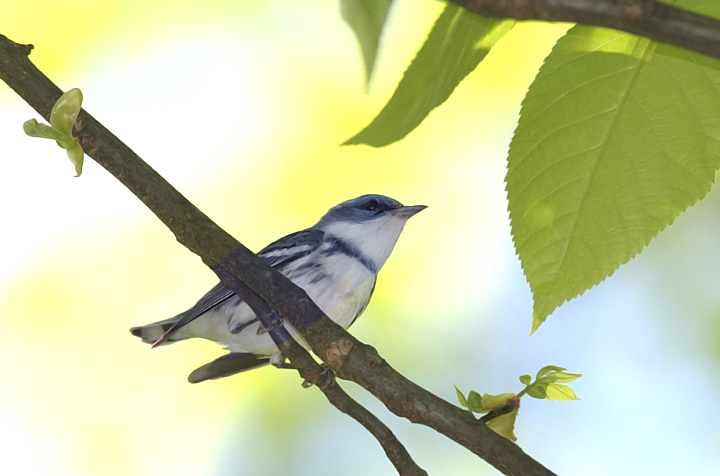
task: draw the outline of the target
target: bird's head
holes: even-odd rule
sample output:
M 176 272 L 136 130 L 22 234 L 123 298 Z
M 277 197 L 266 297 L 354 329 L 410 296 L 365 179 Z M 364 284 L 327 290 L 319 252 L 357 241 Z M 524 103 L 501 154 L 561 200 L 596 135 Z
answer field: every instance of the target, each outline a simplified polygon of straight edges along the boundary
M 314 227 L 323 231 L 353 246 L 376 265 L 376 269 L 380 269 L 389 256 L 407 220 L 414 215 L 427 207 L 424 205 L 406 206 L 391 198 L 381 195 L 365 195 L 341 203 L 330 209 Z

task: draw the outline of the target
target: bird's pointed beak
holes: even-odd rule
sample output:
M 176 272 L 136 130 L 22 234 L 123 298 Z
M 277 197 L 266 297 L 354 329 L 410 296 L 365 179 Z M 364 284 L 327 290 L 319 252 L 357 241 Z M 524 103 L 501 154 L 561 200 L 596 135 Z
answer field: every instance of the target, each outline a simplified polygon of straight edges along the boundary
M 400 208 L 394 210 L 390 212 L 393 216 L 406 220 L 428 207 L 424 205 L 416 205 L 414 206 L 404 206 Z

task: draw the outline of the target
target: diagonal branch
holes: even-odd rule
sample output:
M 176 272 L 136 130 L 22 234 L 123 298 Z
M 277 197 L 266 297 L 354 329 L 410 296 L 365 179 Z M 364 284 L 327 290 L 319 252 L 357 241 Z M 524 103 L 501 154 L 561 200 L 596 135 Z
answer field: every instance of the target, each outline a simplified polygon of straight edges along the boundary
M 537 20 L 551 22 L 570 22 L 616 29 L 705 54 L 720 59 L 720 21 L 667 4 L 654 0 L 447 0 L 472 12 L 484 17 L 512 18 L 518 20 Z
M 342 378 L 356 382 L 372 393 L 397 415 L 433 428 L 470 450 L 507 475 L 548 476 L 554 474 L 522 451 L 518 446 L 495 433 L 470 413 L 451 404 L 416 385 L 391 368 L 373 348 L 358 341 L 322 313 L 305 292 L 248 250 L 201 212 L 116 137 L 85 111 L 81 111 L 76 126 L 75 133 L 86 153 L 112 174 L 145 203 L 173 233 L 179 242 L 201 257 L 206 264 L 216 270 L 218 265 L 267 303 L 272 309 L 298 329 L 316 354 Z M 43 117 L 48 118 L 52 106 L 61 94 L 60 90 L 30 62 L 28 55 L 32 47 L 16 44 L 0 34 L 0 77 Z M 296 367 L 304 365 L 301 358 L 289 355 Z M 291 352 L 290 348 L 283 345 L 283 351 Z

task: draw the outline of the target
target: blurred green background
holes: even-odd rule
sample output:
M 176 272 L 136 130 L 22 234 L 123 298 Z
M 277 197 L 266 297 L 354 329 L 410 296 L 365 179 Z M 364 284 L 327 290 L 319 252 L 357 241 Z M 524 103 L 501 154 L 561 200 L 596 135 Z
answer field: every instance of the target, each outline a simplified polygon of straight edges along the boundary
M 373 344 L 399 372 L 446 399 L 456 401 L 454 388 L 492 393 L 520 390 L 517 377 L 553 363 L 585 376 L 573 384 L 581 402 L 524 401 L 515 432 L 525 451 L 559 474 L 716 474 L 719 458 L 720 195 L 714 191 L 606 282 L 558 310 L 530 337 L 532 300 L 511 242 L 504 189 L 505 157 L 523 95 L 543 58 L 568 25 L 522 24 L 510 32 L 446 103 L 404 141 L 381 150 L 338 146 L 368 123 L 384 104 L 442 7 L 440 2 L 400 0 L 393 10 L 369 96 L 364 93 L 363 69 L 356 41 L 341 20 L 336 1 L 288 2 L 45 1 L 31 6 L 18 0 L 6 0 L 0 8 L 0 32 L 17 42 L 35 44 L 31 58 L 61 89 L 82 88 L 85 108 L 235 237 L 255 251 L 284 234 L 312 225 L 331 205 L 364 193 L 384 193 L 408 204 L 427 204 L 430 208 L 411 220 L 380 277 L 371 306 L 351 330 L 360 340 Z M 24 136 L 21 123 L 38 115 L 4 85 L 0 86 L 0 197 L 4 209 L 0 274 L 0 470 L 5 474 L 62 475 L 158 475 L 395 474 L 379 446 L 359 425 L 330 407 L 316 389 L 303 390 L 296 373 L 268 368 L 223 380 L 191 385 L 185 379 L 190 371 L 224 352 L 209 342 L 192 342 L 151 350 L 127 333 L 129 327 L 168 317 L 192 305 L 216 280 L 195 256 L 185 250 L 139 201 L 89 158 L 81 178 L 73 178 L 73 167 L 54 143 Z M 344 382 L 344 388 L 389 424 L 420 465 L 434 475 L 498 474 L 484 462 L 430 430 L 396 418 L 354 384 Z

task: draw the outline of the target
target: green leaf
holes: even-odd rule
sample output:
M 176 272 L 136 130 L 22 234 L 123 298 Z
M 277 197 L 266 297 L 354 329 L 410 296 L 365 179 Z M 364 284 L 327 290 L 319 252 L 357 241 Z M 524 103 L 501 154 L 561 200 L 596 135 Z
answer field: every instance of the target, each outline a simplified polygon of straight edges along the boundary
M 547 58 L 523 101 L 521 116 L 510 149 L 506 181 L 513 238 L 534 297 L 533 332 L 555 308 L 602 281 L 638 253 L 677 216 L 708 193 L 720 163 L 720 70 L 718 62 L 638 37 L 613 30 L 575 26 L 561 39 Z
M 61 95 L 52 108 L 50 115 L 50 126 L 38 122 L 34 119 L 26 121 L 23 125 L 24 132 L 29 136 L 34 137 L 52 139 L 62 148 L 66 149 L 68 157 L 75 166 L 76 177 L 81 176 L 84 157 L 84 152 L 77 139 L 72 136 L 72 130 L 81 109 L 83 97 L 79 88 L 74 88 Z
M 507 401 L 516 396 L 514 393 L 505 393 L 497 395 L 491 395 L 486 393 L 482 397 L 482 404 L 480 408 L 479 412 L 487 412 L 505 405 Z
M 523 375 L 519 377 L 520 382 L 525 385 L 528 385 L 531 381 L 531 376 L 529 375 Z
M 575 374 L 563 372 L 554 372 L 537 380 L 538 382 L 559 383 L 564 383 L 572 381 L 577 379 L 581 377 L 581 374 Z
M 467 401 L 468 405 L 467 405 L 470 410 L 474 412 L 479 412 L 483 411 L 482 408 L 483 397 L 477 392 L 473 390 L 471 390 L 468 395 Z
M 517 440 L 513 432 L 516 419 L 519 410 L 515 410 L 513 411 L 499 416 L 487 422 L 487 426 L 494 431 L 504 437 L 513 441 Z
M 566 385 L 554 384 L 549 384 L 546 389 L 546 396 L 545 398 L 558 401 L 579 400 L 576 396 L 572 388 Z
M 376 147 L 381 147 L 402 139 L 420 124 L 432 110 L 444 102 L 460 82 L 476 67 L 498 40 L 508 32 L 516 23 L 512 20 L 500 20 L 483 18 L 449 3 L 434 25 L 421 49 L 411 63 L 391 98 L 375 119 L 362 131 L 347 141 L 343 145 L 364 144 Z
M 72 137 L 72 130 L 82 105 L 83 96 L 79 88 L 74 88 L 61 95 L 52 108 L 50 115 L 50 123 L 52 127 Z
M 527 395 L 537 399 L 547 399 L 546 386 L 544 385 L 538 385 L 534 384 L 529 386 L 527 390 Z
M 468 402 L 467 400 L 461 391 L 455 386 L 456 393 L 460 404 L 465 408 L 469 408 Z
M 552 372 L 561 372 L 567 369 L 558 366 L 548 365 L 539 370 L 537 374 L 536 375 L 536 379 L 540 379 L 548 374 Z
M 575 393 L 570 386 L 552 383 L 543 383 L 545 384 L 538 383 L 529 388 L 527 394 L 532 397 L 538 399 L 547 399 L 560 401 L 575 400 L 580 400 L 575 395 Z
M 364 61 L 366 77 L 366 84 L 369 84 L 375 65 L 380 42 L 380 38 L 393 0 L 340 0 L 341 15 L 354 32 L 359 44 Z
M 72 137 L 65 133 L 48 125 L 39 122 L 35 119 L 30 119 L 23 124 L 23 128 L 26 135 L 33 137 L 51 139 L 58 142 L 61 141 L 68 142 L 72 140 Z

